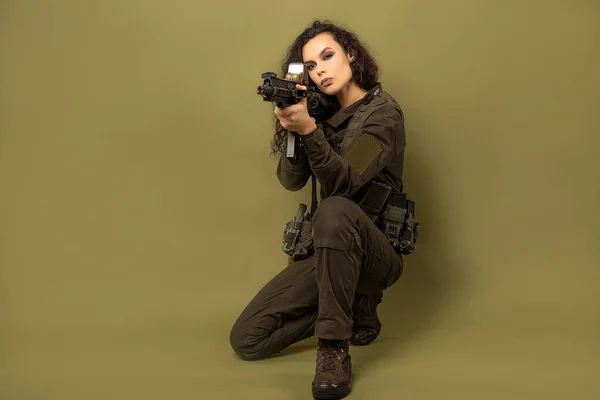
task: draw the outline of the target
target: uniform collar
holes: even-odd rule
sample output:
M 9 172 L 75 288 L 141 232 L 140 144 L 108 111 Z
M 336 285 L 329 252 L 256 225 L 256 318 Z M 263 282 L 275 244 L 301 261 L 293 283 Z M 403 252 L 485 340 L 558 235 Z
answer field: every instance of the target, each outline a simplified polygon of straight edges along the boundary
M 356 112 L 361 105 L 365 104 L 365 105 L 369 104 L 374 97 L 379 94 L 382 89 L 382 85 L 378 82 L 375 87 L 368 92 L 363 98 L 348 106 L 340 110 L 327 120 L 328 124 L 335 128 L 339 127 L 339 126 Z

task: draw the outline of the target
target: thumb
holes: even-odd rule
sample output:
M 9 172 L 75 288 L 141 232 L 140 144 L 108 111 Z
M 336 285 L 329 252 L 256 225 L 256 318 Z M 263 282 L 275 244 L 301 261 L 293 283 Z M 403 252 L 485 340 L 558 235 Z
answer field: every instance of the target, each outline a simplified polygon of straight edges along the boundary
M 303 85 L 297 84 L 296 85 L 296 89 L 303 90 L 307 90 L 307 87 Z

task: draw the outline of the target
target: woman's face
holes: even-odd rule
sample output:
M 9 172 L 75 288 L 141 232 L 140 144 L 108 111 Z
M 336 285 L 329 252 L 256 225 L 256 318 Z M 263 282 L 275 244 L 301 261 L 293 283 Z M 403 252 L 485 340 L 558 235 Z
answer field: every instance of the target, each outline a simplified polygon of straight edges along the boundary
M 324 94 L 331 95 L 335 95 L 348 86 L 352 79 L 352 71 L 349 63 L 355 58 L 349 56 L 340 45 L 336 42 L 331 34 L 327 33 L 322 33 L 313 38 L 304 46 L 302 51 L 303 61 L 311 79 Z

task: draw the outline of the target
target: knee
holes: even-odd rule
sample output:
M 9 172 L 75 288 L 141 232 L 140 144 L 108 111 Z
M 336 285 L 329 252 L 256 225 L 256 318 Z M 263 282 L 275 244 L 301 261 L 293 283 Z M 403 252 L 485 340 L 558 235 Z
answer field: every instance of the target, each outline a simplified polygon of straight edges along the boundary
M 243 359 L 248 361 L 261 359 L 268 357 L 263 351 L 261 336 L 259 332 L 252 328 L 246 327 L 244 325 L 235 323 L 230 332 L 229 339 L 230 345 L 235 353 Z
M 324 227 L 326 226 L 346 224 L 354 219 L 358 205 L 351 200 L 340 196 L 333 196 L 327 198 L 320 202 L 315 215 L 315 224 Z
M 361 209 L 352 200 L 339 196 L 333 196 L 327 198 L 320 203 L 315 214 L 314 221 L 314 227 L 315 245 L 319 245 L 344 249 L 354 244 L 359 236 L 358 213 Z

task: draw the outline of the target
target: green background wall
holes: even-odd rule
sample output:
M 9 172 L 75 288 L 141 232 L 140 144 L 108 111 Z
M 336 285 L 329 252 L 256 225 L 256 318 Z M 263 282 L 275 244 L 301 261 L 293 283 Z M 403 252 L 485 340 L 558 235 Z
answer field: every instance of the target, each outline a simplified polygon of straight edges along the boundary
M 101 2 L 5 0 L 0 6 L 0 398 L 9 400 L 184 399 L 309 399 L 316 354 L 311 339 L 286 356 L 252 364 L 235 359 L 227 342 L 230 325 L 257 290 L 286 264 L 280 248 L 283 225 L 293 216 L 298 202 L 310 200 L 309 186 L 299 193 L 285 192 L 275 177 L 276 160 L 268 155 L 273 128 L 272 107 L 255 95 L 261 72 L 276 70 L 288 44 L 314 18 L 330 18 L 356 31 L 380 61 L 383 87 L 398 99 L 407 117 L 406 187 L 415 199 L 422 230 L 418 251 L 406 260 L 404 279 L 387 292 L 381 313 L 385 325 L 381 339 L 367 348 L 351 349 L 355 366 L 355 399 L 600 399 L 599 183 L 600 85 L 600 2 L 585 0 L 558 1 L 439 1 L 321 2 L 219 1 L 210 10 L 207 2 L 110 0 Z

